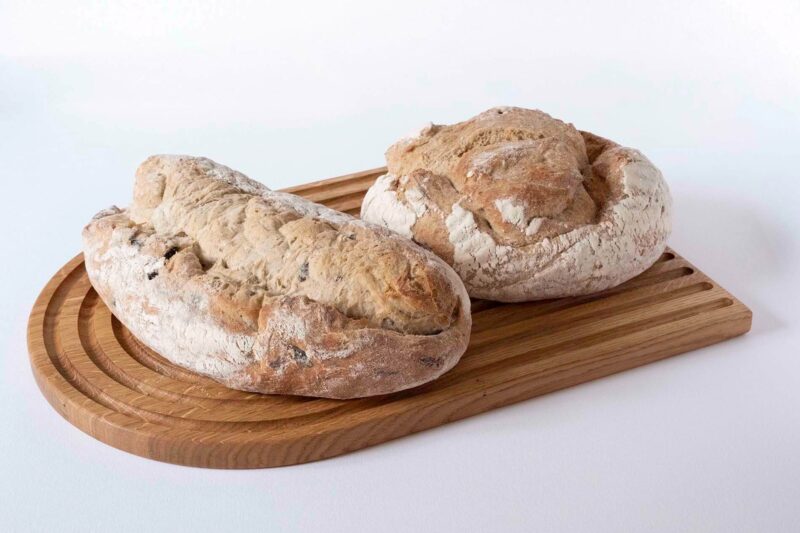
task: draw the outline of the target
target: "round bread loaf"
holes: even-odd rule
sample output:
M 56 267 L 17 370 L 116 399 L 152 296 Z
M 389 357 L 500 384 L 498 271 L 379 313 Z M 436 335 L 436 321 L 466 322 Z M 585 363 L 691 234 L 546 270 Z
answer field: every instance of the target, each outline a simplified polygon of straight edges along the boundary
M 467 347 L 471 322 L 469 297 L 456 273 L 437 256 L 389 230 L 286 193 L 275 192 L 237 172 L 207 159 L 182 156 L 155 156 L 146 160 L 137 170 L 133 204 L 128 211 L 115 208 L 99 212 L 83 231 L 85 263 L 92 285 L 117 318 L 144 343 L 174 363 L 240 390 L 337 398 L 361 397 L 399 391 L 434 379 L 453 367 Z
M 367 192 L 361 208 L 361 218 L 387 227 L 429 248 L 455 268 L 473 297 L 510 302 L 589 294 L 615 286 L 645 271 L 663 252 L 671 226 L 671 197 L 660 171 L 641 153 L 573 127 L 538 110 L 504 107 L 491 109 L 467 121 L 450 126 L 428 125 L 415 135 L 401 140 L 389 148 L 386 155 L 388 170 Z

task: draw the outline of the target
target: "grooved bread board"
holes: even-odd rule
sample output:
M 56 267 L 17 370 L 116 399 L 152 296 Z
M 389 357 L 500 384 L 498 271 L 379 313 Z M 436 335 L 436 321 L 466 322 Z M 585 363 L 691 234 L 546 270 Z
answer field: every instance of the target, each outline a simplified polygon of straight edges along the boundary
M 435 382 L 401 393 L 356 400 L 332 400 L 246 393 L 232 390 L 175 366 L 140 343 L 109 311 L 88 282 L 81 254 L 70 261 L 49 282 L 36 301 L 29 320 L 27 340 L 35 379 L 50 404 L 68 421 L 95 438 L 120 449 L 159 461 L 214 468 L 255 468 L 298 464 L 336 456 L 728 339 L 749 331 L 752 315 L 747 307 L 676 253 L 668 249 L 651 269 L 621 286 L 594 296 L 518 304 L 473 301 L 473 328 L 469 348 L 457 366 Z M 357 214 L 365 191 L 384 169 L 377 169 L 287 189 L 336 209 Z

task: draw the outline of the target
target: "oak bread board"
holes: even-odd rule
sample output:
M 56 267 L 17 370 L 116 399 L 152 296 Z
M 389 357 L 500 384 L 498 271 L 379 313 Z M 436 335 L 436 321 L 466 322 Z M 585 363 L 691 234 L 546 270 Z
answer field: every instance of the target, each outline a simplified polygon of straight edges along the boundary
M 258 468 L 298 464 L 336 456 L 728 339 L 750 330 L 752 311 L 675 252 L 668 249 L 651 269 L 621 286 L 594 296 L 518 304 L 473 301 L 473 329 L 469 348 L 458 365 L 438 380 L 408 391 L 367 399 L 335 400 L 253 394 L 232 390 L 175 366 L 141 344 L 107 309 L 89 283 L 80 254 L 55 274 L 36 300 L 28 324 L 28 345 L 34 377 L 47 400 L 68 422 L 109 445 L 145 457 L 177 464 L 216 468 Z M 385 169 L 381 168 L 286 189 L 336 209 L 357 214 L 365 191 Z

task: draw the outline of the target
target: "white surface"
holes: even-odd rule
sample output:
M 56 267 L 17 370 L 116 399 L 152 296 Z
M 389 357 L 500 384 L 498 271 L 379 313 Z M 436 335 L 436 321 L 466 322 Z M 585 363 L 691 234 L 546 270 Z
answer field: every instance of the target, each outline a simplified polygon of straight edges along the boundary
M 798 140 L 800 136 L 800 8 L 796 1 L 739 3 L 647 2 L 445 4 L 352 2 L 290 7 L 287 1 L 268 7 L 218 2 L 195 8 L 178 1 L 158 9 L 140 2 L 88 3 L 0 2 L 0 227 L 4 270 L 0 276 L 0 531 L 268 530 L 273 531 L 797 531 L 800 527 L 800 336 L 798 329 Z M 150 153 L 179 152 L 209 156 L 275 188 L 381 165 L 383 151 L 394 139 L 426 121 L 453 122 L 497 104 L 533 106 L 643 151 L 661 168 L 673 188 L 676 224 L 671 244 L 750 306 L 756 314 L 752 332 L 743 338 L 332 460 L 297 467 L 256 471 L 211 471 L 162 464 L 120 452 L 90 438 L 61 419 L 39 394 L 28 366 L 24 335 L 28 310 L 47 279 L 79 249 L 79 229 L 99 208 L 128 202 L 134 167 Z

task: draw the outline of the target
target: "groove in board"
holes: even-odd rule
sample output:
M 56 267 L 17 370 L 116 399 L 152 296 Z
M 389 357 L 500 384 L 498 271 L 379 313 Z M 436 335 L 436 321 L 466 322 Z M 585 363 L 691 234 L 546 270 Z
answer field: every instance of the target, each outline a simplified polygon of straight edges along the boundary
M 353 400 L 331 400 L 239 392 L 175 366 L 142 344 L 111 313 L 91 287 L 80 254 L 58 271 L 37 298 L 28 323 L 28 344 L 34 376 L 45 397 L 65 419 L 93 437 L 118 448 L 145 457 L 178 464 L 217 468 L 253 468 L 292 465 L 336 456 L 728 339 L 749 331 L 752 315 L 747 307 L 672 250 L 667 250 L 648 271 L 620 286 L 596 295 L 510 305 L 473 299 L 473 329 L 469 348 L 458 366 L 434 382 L 396 394 Z M 285 189 L 329 206 L 357 215 L 364 192 L 386 168 L 380 168 Z

